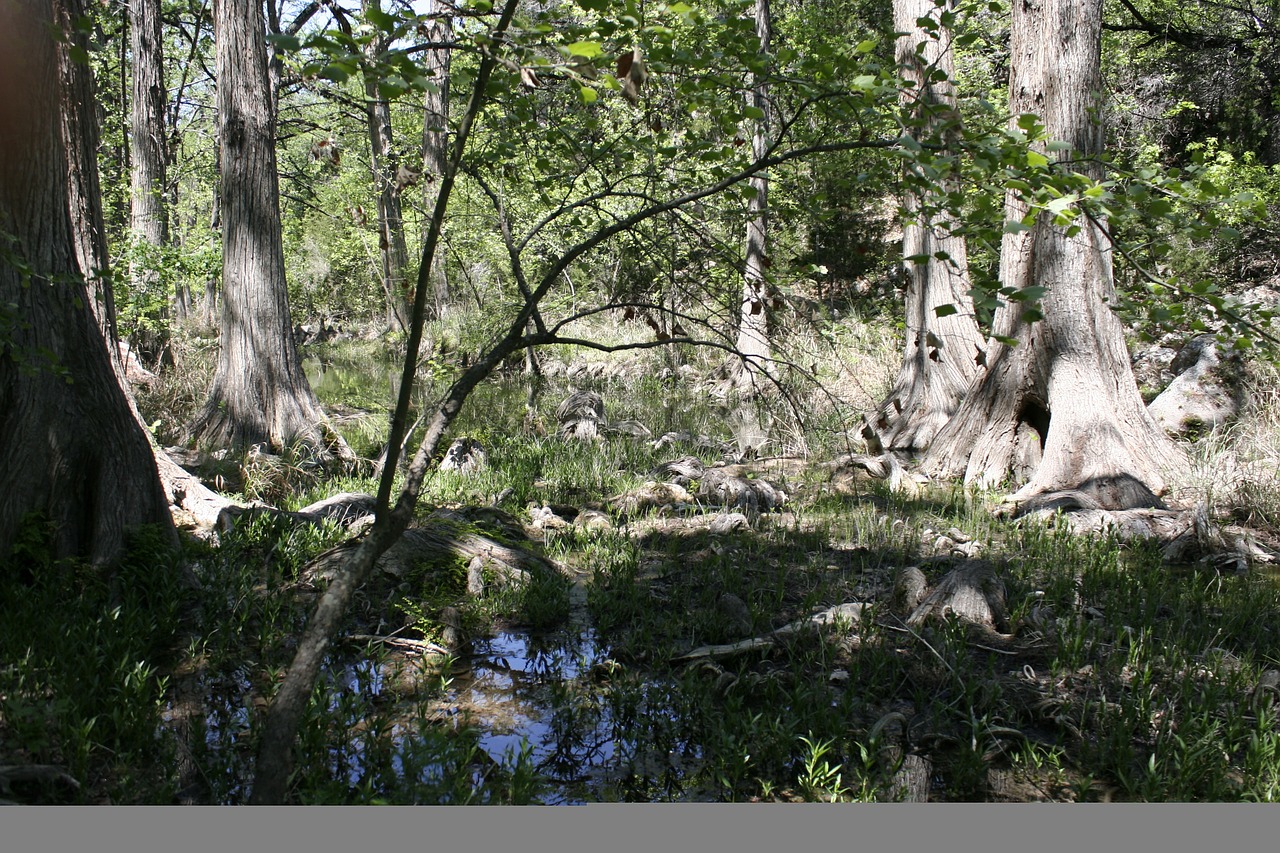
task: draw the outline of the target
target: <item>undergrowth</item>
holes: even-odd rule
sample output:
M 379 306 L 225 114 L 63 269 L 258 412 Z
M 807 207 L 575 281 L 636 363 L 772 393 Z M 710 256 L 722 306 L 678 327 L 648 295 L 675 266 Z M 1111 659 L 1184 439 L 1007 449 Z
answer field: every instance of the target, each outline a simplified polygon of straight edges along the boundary
M 559 569 L 510 586 L 483 572 L 484 592 L 468 592 L 469 565 L 446 553 L 371 580 L 358 597 L 308 707 L 290 797 L 297 803 L 516 803 L 585 800 L 888 801 L 922 787 L 932 800 L 1274 800 L 1280 795 L 1280 586 L 1264 571 L 1225 575 L 1207 564 L 1166 566 L 1155 547 L 1073 535 L 1061 524 L 996 520 L 992 495 L 942 486 L 905 498 L 872 481 L 838 485 L 814 464 L 768 474 L 791 496 L 781 511 L 752 515 L 746 528 L 713 534 L 707 523 L 723 510 L 703 501 L 627 514 L 609 499 L 644 486 L 656 464 L 687 454 L 713 465 L 738 454 L 728 401 L 639 359 L 633 373 L 598 375 L 547 359 L 543 379 L 513 376 L 486 384 L 453 432 L 480 440 L 488 463 L 471 475 L 436 471 L 425 484 L 418 521 L 440 508 L 487 507 L 466 530 L 549 557 Z M 51 559 L 37 518 L 0 574 L 0 766 L 56 765 L 66 775 L 8 783 L 0 797 L 23 802 L 237 803 L 247 800 L 263 718 L 325 578 L 309 571 L 310 561 L 348 536 L 339 525 L 309 526 L 258 514 L 208 544 L 191 540 L 176 554 L 141 533 L 120 565 L 100 570 Z M 895 572 L 915 565 L 933 582 L 971 558 L 991 566 L 1005 585 L 1013 639 L 993 639 L 950 616 L 909 625 L 892 607 Z M 1211 487 L 1236 518 L 1274 524 L 1277 491 L 1266 474 L 1272 440 L 1237 428 L 1210 433 L 1193 448 L 1206 467 L 1237 477 Z M 289 455 L 224 461 L 239 497 L 264 499 L 293 510 L 341 491 L 374 491 L 369 471 L 337 472 Z M 855 413 L 837 394 L 816 391 L 798 416 L 774 400 L 766 456 L 805 445 L 818 458 L 842 451 Z M 555 435 L 555 407 L 571 389 L 600 392 L 610 421 L 639 420 L 655 437 L 571 441 Z M 373 382 L 334 376 L 329 407 L 346 407 L 339 428 L 362 454 L 374 456 L 385 434 L 386 403 L 367 393 Z M 799 633 L 742 650 L 698 655 L 697 650 L 743 642 L 846 601 L 866 603 L 863 619 L 820 633 Z M 529 527 L 531 510 L 600 511 L 609 525 Z M 170 377 L 145 402 L 179 411 L 198 396 Z M 346 362 L 332 349 L 326 371 L 381 364 L 373 349 Z M 1269 397 L 1258 395 L 1250 424 L 1280 423 Z M 845 366 L 821 369 L 869 388 L 884 377 L 870 369 L 855 382 Z M 419 406 L 442 392 L 441 377 L 427 378 Z M 195 591 L 179 582 L 184 561 L 202 583 Z M 518 637 L 523 658 L 494 650 Z M 654 439 L 670 431 L 686 436 L 656 450 Z M 154 418 L 160 435 L 174 433 L 168 414 Z

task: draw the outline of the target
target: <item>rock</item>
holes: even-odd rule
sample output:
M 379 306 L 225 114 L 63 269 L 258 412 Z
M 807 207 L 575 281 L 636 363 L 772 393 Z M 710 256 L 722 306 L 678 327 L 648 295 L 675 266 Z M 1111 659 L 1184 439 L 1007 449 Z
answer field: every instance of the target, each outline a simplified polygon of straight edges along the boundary
M 571 523 L 569 519 L 577 516 L 576 510 L 571 508 L 553 507 L 545 505 L 541 507 L 536 506 L 530 507 L 531 526 L 537 529 L 551 530 L 567 528 Z
M 676 484 L 649 481 L 632 491 L 612 499 L 611 504 L 620 512 L 632 514 L 659 507 L 675 508 L 692 503 L 694 499 L 685 488 Z
M 737 636 L 746 636 L 750 634 L 752 629 L 752 620 L 750 611 L 746 604 L 738 597 L 731 593 L 726 592 L 721 594 L 717 602 L 717 612 L 723 617 L 730 632 Z
M 781 507 L 786 501 L 786 493 L 766 480 L 745 478 L 734 474 L 723 468 L 706 469 L 701 479 L 697 495 L 709 503 L 740 509 L 750 512 L 765 512 Z
M 746 516 L 738 511 L 733 513 L 723 513 L 716 516 L 712 521 L 709 527 L 709 531 L 714 534 L 726 534 L 738 530 L 744 530 L 749 528 L 749 522 Z
M 614 530 L 614 525 L 608 515 L 598 510 L 590 509 L 583 509 L 573 520 L 574 525 L 590 530 Z
M 1243 402 L 1243 389 L 1240 381 L 1242 369 L 1239 357 L 1223 352 L 1213 335 L 1201 335 L 1188 342 L 1173 361 L 1171 367 L 1179 374 L 1162 393 L 1148 405 L 1148 411 L 1165 430 L 1175 436 L 1218 427 L 1238 414 Z
M 452 442 L 438 466 L 440 471 L 454 471 L 464 475 L 472 473 L 484 467 L 487 460 L 486 452 L 481 444 L 477 440 L 467 437 L 462 437 Z

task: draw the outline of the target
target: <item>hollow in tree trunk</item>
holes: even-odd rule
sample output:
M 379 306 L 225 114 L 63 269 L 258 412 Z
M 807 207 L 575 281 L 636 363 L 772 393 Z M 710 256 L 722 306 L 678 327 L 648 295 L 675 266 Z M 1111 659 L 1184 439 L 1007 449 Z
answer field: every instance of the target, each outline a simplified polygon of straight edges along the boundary
M 1018 289 L 1036 285 L 1046 288 L 1039 323 L 1024 322 L 1021 303 L 1009 301 L 996 312 L 995 333 L 1018 340 L 1016 347 L 997 343 L 987 354 L 985 368 L 956 414 L 935 439 L 923 462 L 925 471 L 936 476 L 964 476 L 965 480 L 992 487 L 1010 478 L 1027 481 L 1014 497 L 1023 500 L 1048 493 L 1077 490 L 1104 510 L 1157 505 L 1171 474 L 1186 460 L 1146 412 L 1131 369 L 1121 324 L 1110 308 L 1114 290 L 1109 248 L 1100 226 L 1083 218 L 1075 235 L 1043 214 L 1029 230 L 1005 234 L 1001 258 L 1001 284 Z M 1010 97 L 1012 115 L 1034 113 L 1041 117 L 1049 138 L 1064 141 L 1073 150 L 1045 156 L 1077 159 L 1070 168 L 1097 176 L 1101 133 L 1096 121 L 1100 83 L 1101 0 L 1019 0 L 1013 4 Z M 1005 202 L 1007 219 L 1020 222 L 1029 209 L 1012 191 Z
M 215 23 L 221 177 L 221 215 L 223 254 L 219 361 L 208 399 L 191 428 L 190 437 L 202 444 L 242 448 L 259 443 L 277 451 L 298 440 L 317 450 L 326 450 L 334 437 L 306 379 L 292 336 L 281 237 L 278 177 L 274 144 L 275 118 L 272 111 L 261 5 L 251 0 L 219 0 L 215 5 Z
M 71 128 L 91 125 L 93 102 L 78 100 L 79 85 L 62 90 L 59 69 L 70 69 L 55 48 L 55 24 L 79 17 L 59 0 L 11 0 L 0 5 L 0 81 L 23 96 L 0 98 L 0 251 L 0 473 L 0 560 L 9 555 L 22 524 L 36 514 L 50 523 L 54 556 L 84 558 L 95 564 L 107 564 L 122 551 L 126 531 L 140 524 L 158 524 L 177 542 L 149 443 L 134 418 L 113 372 L 105 342 L 89 306 L 68 205 L 67 171 L 69 159 L 61 127 L 60 108 L 79 112 Z
M 914 183 L 904 199 L 903 254 L 907 285 L 905 304 L 906 337 L 903 361 L 891 392 L 864 424 L 862 433 L 873 453 L 891 450 L 922 452 L 957 409 L 976 372 L 985 345 L 975 319 L 968 272 L 967 246 L 964 237 L 953 232 L 954 223 L 940 206 L 950 187 L 944 184 L 923 189 Z M 895 29 L 902 34 L 897 41 L 897 63 L 904 79 L 915 85 L 900 94 L 910 133 L 918 140 L 946 141 L 955 133 L 957 117 L 953 84 L 954 64 L 949 29 L 938 25 L 927 32 L 917 21 L 937 17 L 942 11 L 930 0 L 895 0 L 893 6 Z M 934 79 L 938 71 L 945 73 L 945 79 Z M 944 305 L 946 316 L 937 315 Z

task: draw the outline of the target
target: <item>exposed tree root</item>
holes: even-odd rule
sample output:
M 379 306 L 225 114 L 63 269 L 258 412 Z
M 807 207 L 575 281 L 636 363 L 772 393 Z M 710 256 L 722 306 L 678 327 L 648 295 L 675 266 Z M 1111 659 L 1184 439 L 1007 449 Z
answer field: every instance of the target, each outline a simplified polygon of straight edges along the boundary
M 672 662 L 687 662 L 701 660 L 721 660 L 754 651 L 769 648 L 778 643 L 804 633 L 840 623 L 856 625 L 862 620 L 866 605 L 861 603 L 844 603 L 787 624 L 766 634 L 728 644 L 702 646 L 672 658 Z
M 476 530 L 474 524 L 463 511 L 449 511 L 427 519 L 419 526 L 408 529 L 399 540 L 382 554 L 376 565 L 381 572 L 397 577 L 405 576 L 418 565 L 447 555 L 469 563 L 469 576 L 479 574 L 491 576 L 500 587 L 524 584 L 532 575 L 558 571 L 553 562 L 528 550 L 503 543 Z M 293 512 L 263 506 L 245 507 L 227 506 L 218 521 L 221 530 L 229 530 L 245 518 L 264 514 L 313 525 L 333 521 L 358 531 L 372 521 L 375 497 L 360 493 L 341 493 Z M 306 580 L 329 580 L 338 573 L 358 545 L 356 539 L 340 544 L 317 556 L 306 568 Z M 503 525 L 503 533 L 510 536 L 509 526 Z M 468 584 L 482 590 L 483 584 Z

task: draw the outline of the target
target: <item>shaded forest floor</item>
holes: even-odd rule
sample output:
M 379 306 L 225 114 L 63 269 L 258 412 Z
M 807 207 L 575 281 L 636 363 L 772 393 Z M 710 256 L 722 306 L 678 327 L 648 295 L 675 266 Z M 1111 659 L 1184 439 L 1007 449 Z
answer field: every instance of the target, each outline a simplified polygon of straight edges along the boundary
M 612 362 L 554 353 L 537 383 L 515 374 L 485 385 L 455 431 L 484 447 L 483 465 L 433 474 L 420 506 L 419 524 L 448 538 L 479 537 L 550 562 L 518 584 L 445 546 L 385 567 L 360 595 L 303 724 L 292 798 L 307 803 L 914 800 L 969 801 L 1275 800 L 1280 794 L 1280 585 L 1268 567 L 1207 560 L 1169 566 L 1155 545 L 1073 534 L 1061 519 L 997 519 L 998 496 L 932 483 L 906 495 L 839 464 L 852 411 L 865 410 L 888 385 L 893 345 L 864 338 L 851 358 L 823 364 L 823 389 L 791 411 L 777 398 L 749 407 L 716 396 L 713 364 L 682 364 L 674 353 Z M 0 592 L 0 798 L 22 802 L 244 802 L 263 714 L 324 579 L 310 561 L 350 535 L 346 526 L 251 514 L 214 536 L 190 536 L 177 556 L 141 536 L 113 578 L 47 559 L 34 526 Z M 298 455 L 253 453 L 244 458 L 191 457 L 198 474 L 235 498 L 295 510 L 340 492 L 373 492 L 370 471 L 335 472 Z M 313 348 L 310 378 L 351 445 L 367 458 L 378 454 L 392 378 L 376 343 Z M 185 369 L 142 393 L 141 404 L 163 442 L 201 400 L 199 350 L 188 349 Z M 1269 480 L 1242 478 L 1212 502 L 1222 520 L 1248 521 L 1264 543 L 1275 533 Z M 558 437 L 557 407 L 573 389 L 597 391 L 608 409 L 598 440 Z M 1195 451 L 1207 478 L 1244 441 L 1255 459 L 1275 441 L 1254 430 L 1235 442 L 1227 432 L 1202 437 Z M 994 609 L 985 623 L 952 601 L 920 608 L 922 592 L 965 578 Z M 770 487 L 746 502 L 705 487 L 711 470 Z M 182 589 L 172 568 L 181 559 L 193 566 L 203 588 Z M 662 464 L 695 459 L 701 473 L 681 480 Z M 1264 407 L 1250 415 L 1258 425 L 1277 414 Z

